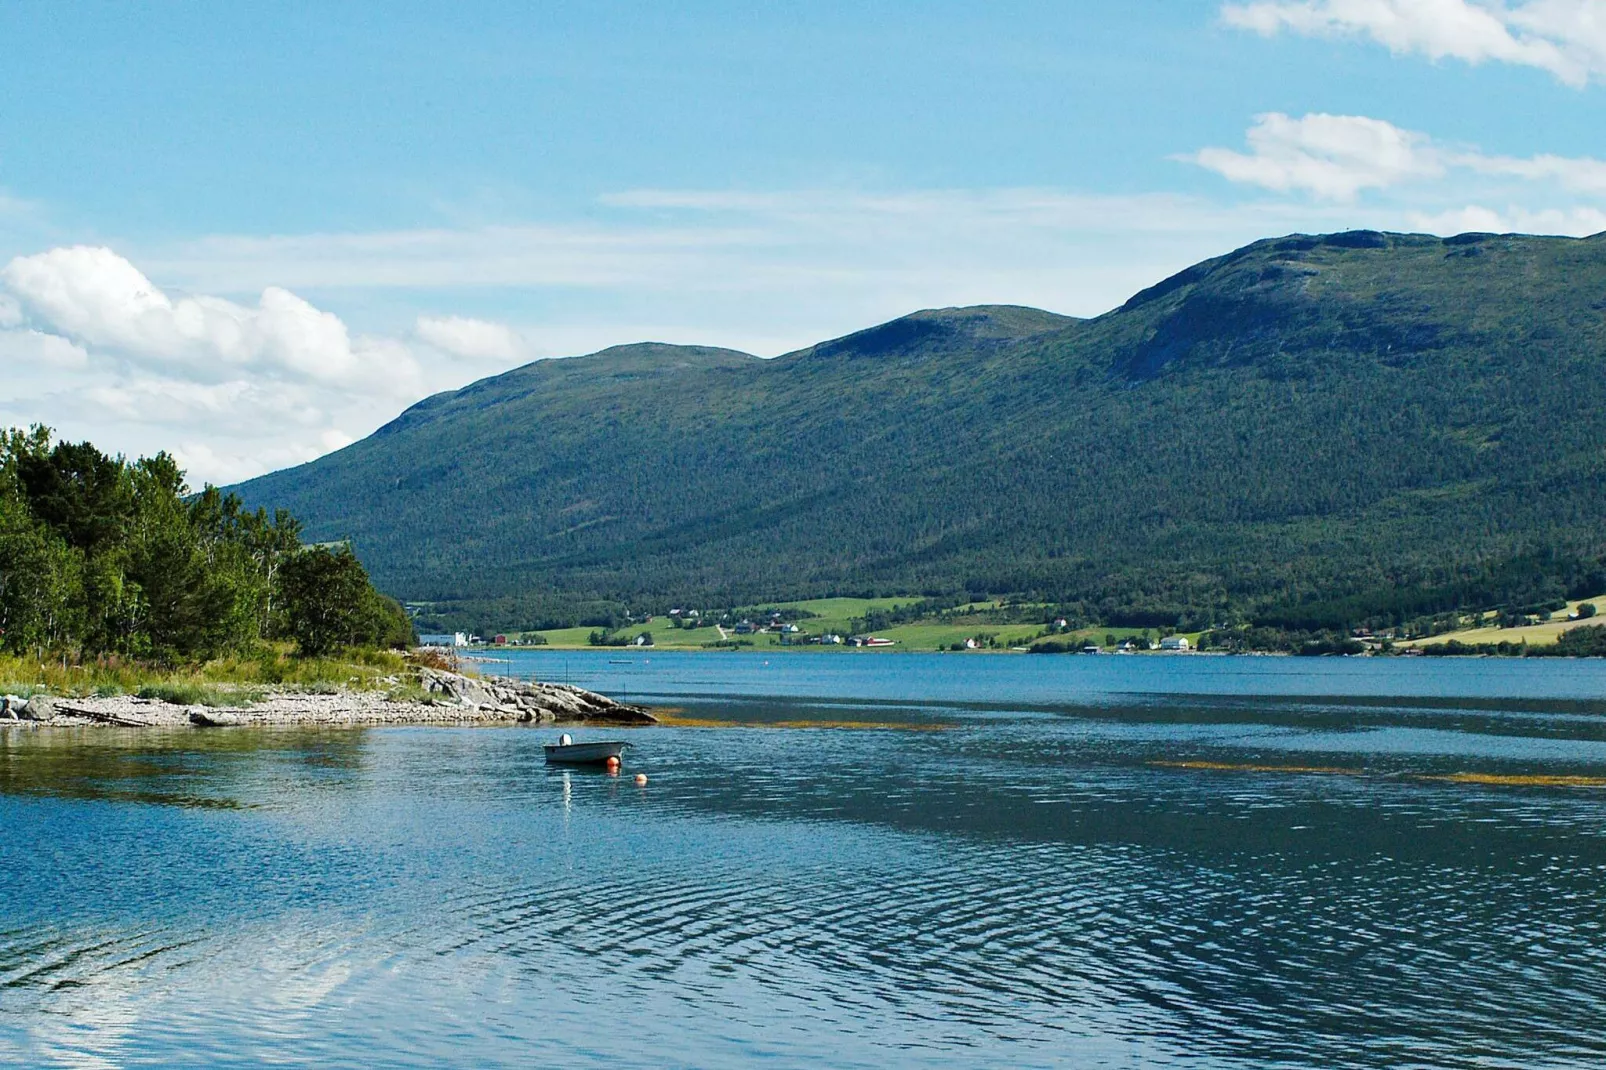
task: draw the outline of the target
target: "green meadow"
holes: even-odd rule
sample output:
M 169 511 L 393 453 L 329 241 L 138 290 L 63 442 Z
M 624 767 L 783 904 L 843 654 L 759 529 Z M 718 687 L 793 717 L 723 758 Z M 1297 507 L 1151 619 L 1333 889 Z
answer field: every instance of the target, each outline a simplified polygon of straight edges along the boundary
M 630 645 L 642 634 L 651 634 L 654 650 L 703 650 L 734 642 L 738 649 L 819 651 L 823 648 L 806 640 L 829 633 L 846 637 L 860 632 L 859 624 L 868 613 L 892 610 L 918 601 L 913 598 L 838 598 L 762 603 L 736 610 L 726 624 L 724 641 L 715 627 L 676 628 L 666 616 L 616 629 L 611 636 Z M 897 624 L 868 633 L 897 643 L 891 650 L 947 651 L 973 638 L 986 650 L 1003 651 L 1026 646 L 1045 637 L 1042 623 L 997 623 L 988 616 L 1001 608 L 998 602 L 973 602 L 925 620 Z M 1108 648 L 1127 639 L 1145 635 L 1145 629 L 1095 626 L 1047 636 L 1077 646 L 1093 644 Z M 781 635 L 773 633 L 734 634 L 734 622 L 744 618 L 763 625 L 776 610 L 786 615 L 810 614 L 793 619 L 802 631 L 783 644 Z M 587 649 L 595 627 L 577 627 L 536 632 L 550 648 L 560 649 Z M 823 647 L 829 650 L 852 650 L 845 645 Z M 1147 635 L 1157 640 L 1161 633 L 1149 629 Z M 1199 636 L 1195 633 L 1186 635 L 1196 645 Z

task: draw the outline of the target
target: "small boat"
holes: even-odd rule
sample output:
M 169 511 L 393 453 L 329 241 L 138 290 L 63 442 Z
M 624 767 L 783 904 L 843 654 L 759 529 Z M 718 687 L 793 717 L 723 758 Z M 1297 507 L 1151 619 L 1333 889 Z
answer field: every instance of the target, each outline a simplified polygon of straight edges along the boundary
M 629 743 L 621 741 L 597 741 L 574 743 L 566 735 L 557 743 L 544 745 L 547 763 L 580 765 L 591 764 L 605 764 L 610 758 L 619 759 Z

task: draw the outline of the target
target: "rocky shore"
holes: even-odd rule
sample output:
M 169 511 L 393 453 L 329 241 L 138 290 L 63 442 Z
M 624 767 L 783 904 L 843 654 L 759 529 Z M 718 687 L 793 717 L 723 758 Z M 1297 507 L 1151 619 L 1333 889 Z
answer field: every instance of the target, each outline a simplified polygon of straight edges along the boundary
M 349 690 L 325 693 L 277 689 L 242 697 L 240 705 L 180 705 L 161 700 L 126 696 L 72 698 L 46 695 L 0 697 L 0 724 L 49 726 L 178 727 L 283 726 L 332 726 L 431 724 L 443 725 L 533 723 L 644 725 L 657 723 L 650 711 L 568 685 L 495 678 L 477 678 L 425 668 L 418 681 L 427 698 L 400 698 L 382 691 Z

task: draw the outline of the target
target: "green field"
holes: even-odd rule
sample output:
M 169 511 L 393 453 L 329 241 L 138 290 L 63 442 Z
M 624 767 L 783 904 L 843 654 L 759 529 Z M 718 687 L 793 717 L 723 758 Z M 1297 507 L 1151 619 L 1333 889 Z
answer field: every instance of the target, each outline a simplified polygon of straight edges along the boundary
M 1042 630 L 1042 626 L 1031 624 L 991 625 L 963 618 L 951 621 L 907 624 L 876 632 L 877 636 L 894 640 L 904 649 L 921 650 L 946 649 L 953 644 L 962 644 L 966 639 L 980 635 L 995 636 L 999 648 L 1029 644 Z
M 747 615 L 756 622 L 761 614 L 766 614 L 772 610 L 796 610 L 814 614 L 810 618 L 796 622 L 807 632 L 816 635 L 828 632 L 845 635 L 850 629 L 850 622 L 872 611 L 892 610 L 920 600 L 912 597 L 866 598 L 837 597 L 802 601 L 771 603 L 758 603 L 739 612 L 737 616 Z
M 751 641 L 755 647 L 780 647 L 779 637 L 774 635 L 735 636 L 732 631 L 733 621 L 746 618 L 758 623 L 774 610 L 797 610 L 813 615 L 796 623 L 808 634 L 816 636 L 827 632 L 846 634 L 850 629 L 850 622 L 871 611 L 892 609 L 918 600 L 910 597 L 877 598 L 873 599 L 840 597 L 804 601 L 759 603 L 736 611 L 732 622 L 726 623 L 726 632 L 733 639 Z M 652 633 L 655 648 L 672 649 L 701 649 L 720 640 L 719 631 L 713 626 L 690 629 L 675 628 L 667 617 L 656 617 L 651 622 L 639 623 L 618 630 L 613 634 L 632 640 L 644 632 Z M 593 627 L 578 627 L 538 632 L 550 646 L 562 648 L 588 647 Z
M 918 650 L 946 650 L 953 644 L 962 644 L 968 637 L 993 636 L 996 642 L 995 650 L 1029 645 L 1038 639 L 1043 629 L 1039 624 L 989 624 L 982 621 L 961 618 L 948 621 L 903 625 L 874 633 L 878 636 L 895 640 L 901 649 Z M 1143 634 L 1144 629 L 1093 627 L 1059 634 L 1049 637 L 1070 643 L 1085 644 L 1090 642 L 1103 646 L 1106 636 L 1113 635 L 1119 641 Z M 1187 635 L 1191 643 L 1197 643 L 1197 634 Z
M 1533 625 L 1511 628 L 1472 628 L 1404 643 L 1400 646 L 1426 646 L 1454 641 L 1466 644 L 1526 643 L 1531 646 L 1546 646 L 1555 644 L 1562 633 L 1579 626 L 1606 624 L 1606 618 L 1598 617 L 1581 620 L 1567 620 L 1565 615 L 1577 612 L 1580 605 L 1586 602 L 1606 607 L 1606 594 L 1572 601 L 1561 611 L 1553 615 L 1552 620 Z
M 946 650 L 973 637 L 993 637 L 992 651 L 1027 646 L 1041 636 L 1043 625 L 1035 623 L 992 624 L 979 614 L 1000 608 L 994 601 L 960 607 L 977 613 L 909 623 L 875 631 L 875 636 L 893 640 L 898 646 L 880 649 L 923 651 Z M 806 644 L 807 637 L 830 633 L 846 636 L 854 631 L 851 623 L 870 611 L 891 609 L 915 601 L 909 598 L 833 598 L 795 602 L 763 603 L 737 613 L 756 621 L 773 610 L 802 610 L 816 615 L 797 622 L 803 630 L 796 645 L 783 645 L 778 634 L 756 634 L 736 636 L 728 625 L 726 635 L 759 650 L 821 650 L 821 646 Z M 703 650 L 720 640 L 716 628 L 678 629 L 671 626 L 667 617 L 618 629 L 613 635 L 632 641 L 643 633 L 652 633 L 654 650 Z M 1144 634 L 1144 628 L 1092 627 L 1052 636 L 1078 645 L 1091 642 L 1103 646 L 1107 637 L 1112 636 L 1118 641 Z M 579 627 L 539 632 L 549 647 L 560 649 L 588 648 L 593 628 Z M 822 648 L 829 650 L 856 649 L 843 645 Z M 1188 634 L 1189 641 L 1197 644 L 1198 634 Z
M 648 623 L 638 624 L 617 630 L 614 634 L 631 642 L 642 633 L 652 633 L 655 648 L 674 649 L 701 649 L 703 644 L 717 640 L 719 634 L 712 628 L 692 629 L 674 629 L 664 617 Z M 567 649 L 589 648 L 589 636 L 598 629 L 591 627 L 578 627 L 533 633 L 545 638 L 548 646 Z

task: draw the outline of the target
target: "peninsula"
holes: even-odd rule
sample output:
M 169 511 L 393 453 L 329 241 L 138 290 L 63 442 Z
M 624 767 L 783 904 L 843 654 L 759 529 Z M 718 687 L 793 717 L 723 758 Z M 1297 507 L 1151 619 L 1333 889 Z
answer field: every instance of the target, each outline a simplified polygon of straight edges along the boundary
M 427 668 L 418 669 L 418 691 L 340 689 L 324 692 L 289 689 L 255 692 L 243 688 L 202 693 L 206 702 L 136 695 L 62 696 L 40 693 L 25 699 L 15 695 L 0 697 L 0 723 L 63 727 L 177 728 L 184 727 L 338 727 L 415 724 L 566 724 L 651 725 L 658 721 L 649 711 L 570 685 L 520 681 L 504 678 L 484 679 Z

